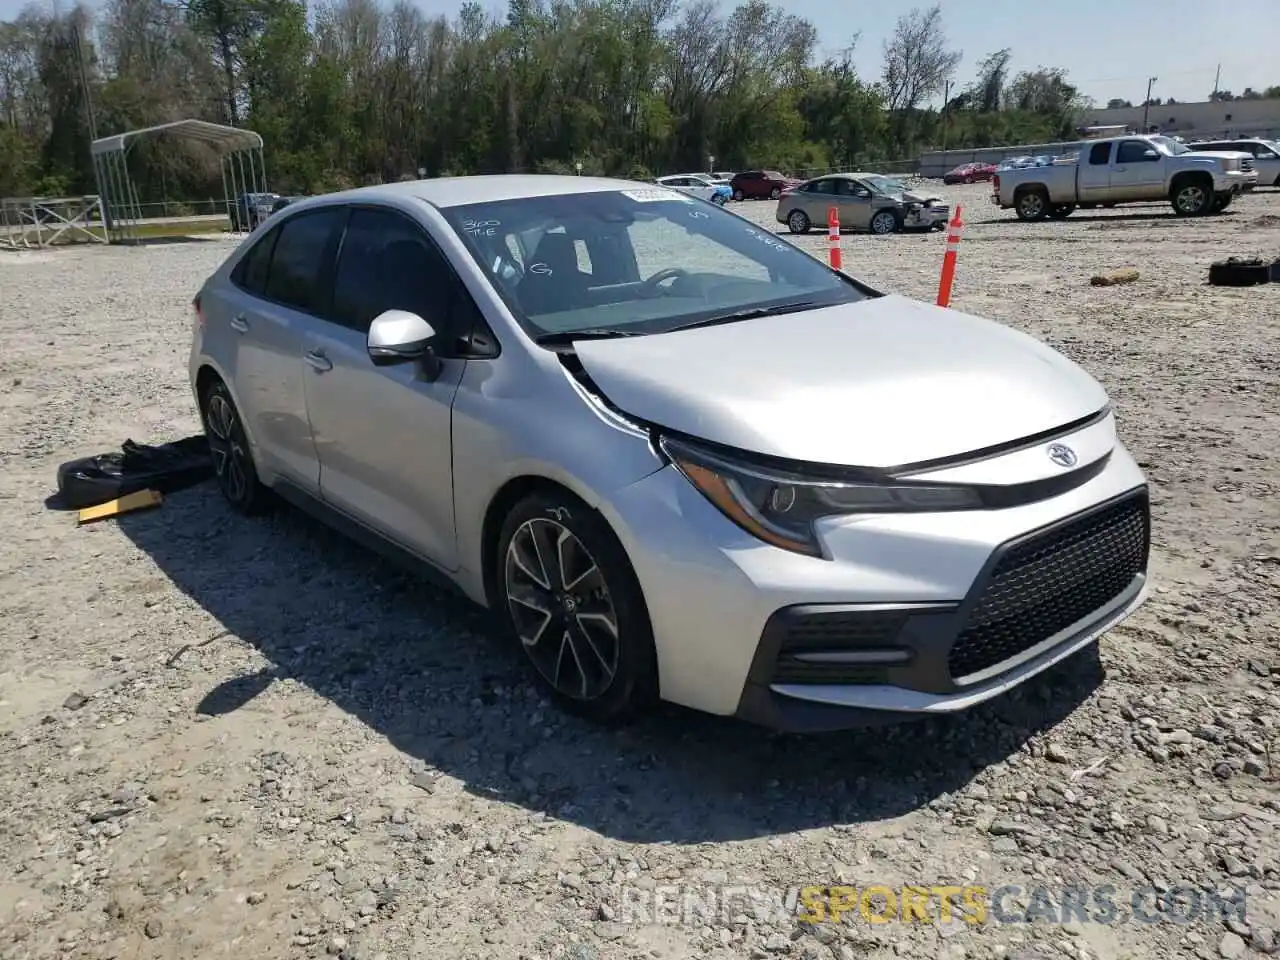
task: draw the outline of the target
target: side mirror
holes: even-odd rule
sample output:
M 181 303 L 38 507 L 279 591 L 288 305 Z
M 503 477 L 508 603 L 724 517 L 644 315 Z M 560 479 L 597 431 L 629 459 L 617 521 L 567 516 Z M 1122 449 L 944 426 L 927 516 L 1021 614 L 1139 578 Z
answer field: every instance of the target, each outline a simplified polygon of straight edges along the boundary
M 431 354 L 431 341 L 437 336 L 434 328 L 418 314 L 394 309 L 383 312 L 372 321 L 367 338 L 367 349 L 370 357 L 375 365 L 383 366 L 428 358 Z

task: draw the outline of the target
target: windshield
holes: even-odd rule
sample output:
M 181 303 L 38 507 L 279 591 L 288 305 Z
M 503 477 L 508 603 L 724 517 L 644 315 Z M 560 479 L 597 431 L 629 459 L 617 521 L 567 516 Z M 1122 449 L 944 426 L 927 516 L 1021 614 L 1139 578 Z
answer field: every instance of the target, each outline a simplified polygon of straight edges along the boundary
M 1167 137 L 1157 136 L 1150 138 L 1153 143 L 1171 155 L 1176 156 L 1191 152 L 1191 149 L 1181 142 Z
M 609 330 L 649 334 L 756 308 L 784 308 L 789 304 L 818 307 L 859 301 L 873 295 L 783 239 L 717 206 L 668 189 L 640 188 L 496 201 L 441 210 L 510 309 L 532 335 Z
M 905 192 L 907 187 L 901 180 L 880 175 L 873 175 L 862 178 L 864 182 L 878 192 L 892 196 Z

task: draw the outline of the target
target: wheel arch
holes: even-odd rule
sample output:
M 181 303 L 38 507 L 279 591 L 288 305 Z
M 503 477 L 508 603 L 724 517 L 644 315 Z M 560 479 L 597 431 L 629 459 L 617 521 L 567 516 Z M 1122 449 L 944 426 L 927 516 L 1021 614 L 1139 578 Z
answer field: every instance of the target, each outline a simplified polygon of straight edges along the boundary
M 226 376 L 213 362 L 206 358 L 202 358 L 194 379 L 194 387 L 202 425 L 204 413 L 203 408 L 203 400 L 205 393 L 212 384 L 220 383 L 229 394 L 239 415 L 240 424 L 249 442 L 250 448 L 254 454 L 254 462 L 263 483 L 269 486 L 273 481 L 262 468 L 260 451 L 258 445 L 254 426 L 246 414 L 232 379 Z

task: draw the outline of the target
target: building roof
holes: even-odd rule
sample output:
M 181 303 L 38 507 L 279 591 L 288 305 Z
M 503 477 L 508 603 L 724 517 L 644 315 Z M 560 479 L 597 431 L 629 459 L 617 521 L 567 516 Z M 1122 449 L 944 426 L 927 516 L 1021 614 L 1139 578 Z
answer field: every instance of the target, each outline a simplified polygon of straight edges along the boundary
M 126 151 L 131 143 L 144 137 L 166 133 L 171 133 L 210 144 L 224 154 L 245 149 L 262 149 L 263 141 L 260 135 L 251 130 L 194 119 L 186 119 L 129 131 L 94 140 L 91 145 L 92 155 Z

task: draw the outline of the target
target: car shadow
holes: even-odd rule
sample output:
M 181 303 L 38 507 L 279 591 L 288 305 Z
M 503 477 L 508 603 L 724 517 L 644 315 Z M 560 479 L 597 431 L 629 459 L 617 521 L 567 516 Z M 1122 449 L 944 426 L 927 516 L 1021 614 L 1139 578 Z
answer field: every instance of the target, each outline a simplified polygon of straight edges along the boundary
M 241 706 L 277 678 L 294 678 L 366 724 L 411 758 L 458 779 L 472 792 L 582 825 L 601 834 L 633 842 L 734 840 L 823 826 L 895 818 L 965 786 L 977 772 L 1015 752 L 1030 738 L 1059 722 L 1096 688 L 1103 673 L 1095 652 L 1074 658 L 998 700 L 958 717 L 821 736 L 778 735 L 736 721 L 666 706 L 650 719 L 623 729 L 601 729 L 538 701 L 521 658 L 482 609 L 393 566 L 287 506 L 252 521 L 231 513 L 210 483 L 167 497 L 161 509 L 120 516 L 118 527 L 182 590 L 222 623 L 228 632 L 259 649 L 271 668 L 227 681 L 202 695 L 199 711 L 216 716 Z

